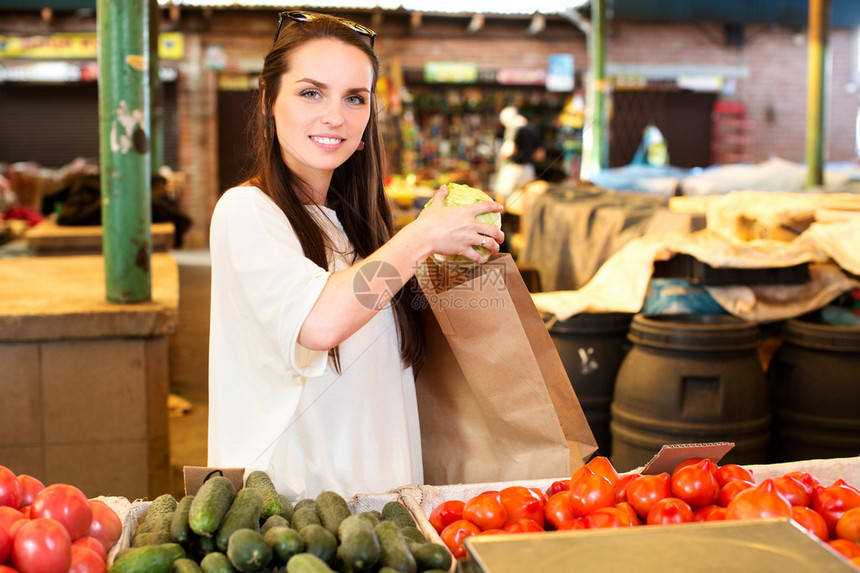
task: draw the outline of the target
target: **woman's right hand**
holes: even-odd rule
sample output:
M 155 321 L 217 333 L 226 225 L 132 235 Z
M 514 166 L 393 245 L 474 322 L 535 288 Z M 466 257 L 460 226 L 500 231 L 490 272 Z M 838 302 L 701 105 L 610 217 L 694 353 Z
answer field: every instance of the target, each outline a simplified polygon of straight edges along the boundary
M 431 203 L 423 209 L 414 222 L 410 224 L 421 242 L 426 241 L 428 252 L 443 255 L 461 255 L 477 263 L 482 263 L 486 259 L 473 247 L 481 246 L 492 254 L 498 253 L 500 245 L 504 240 L 504 233 L 494 225 L 476 220 L 477 216 L 486 213 L 503 211 L 503 205 L 493 201 L 483 201 L 475 204 L 456 206 L 445 206 L 444 201 L 448 191 L 447 186 L 443 185 L 434 194 Z

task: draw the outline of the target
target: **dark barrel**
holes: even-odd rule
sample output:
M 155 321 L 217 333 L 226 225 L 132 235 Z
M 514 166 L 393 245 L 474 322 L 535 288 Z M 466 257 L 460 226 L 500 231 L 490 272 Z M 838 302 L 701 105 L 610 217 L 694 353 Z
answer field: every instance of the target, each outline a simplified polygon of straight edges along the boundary
M 759 338 L 756 324 L 728 315 L 700 314 L 636 314 L 631 323 L 629 337 L 632 345 L 619 368 L 611 407 L 612 463 L 621 472 L 646 464 L 664 444 L 721 442 L 734 442 L 734 447 L 720 463 L 765 463 L 771 418 L 765 374 L 757 353 Z
M 617 371 L 629 346 L 627 335 L 632 315 L 628 313 L 580 313 L 566 320 L 550 323 L 549 331 L 593 435 L 598 445 L 598 451 L 593 455 L 609 457 L 611 452 L 610 419 L 610 408 Z
M 771 407 L 773 415 L 770 459 L 776 462 L 839 457 L 852 457 L 860 454 L 860 328 L 825 324 L 812 317 L 787 320 L 782 326 L 781 336 L 783 343 L 775 352 L 768 366 L 767 378 L 771 393 Z

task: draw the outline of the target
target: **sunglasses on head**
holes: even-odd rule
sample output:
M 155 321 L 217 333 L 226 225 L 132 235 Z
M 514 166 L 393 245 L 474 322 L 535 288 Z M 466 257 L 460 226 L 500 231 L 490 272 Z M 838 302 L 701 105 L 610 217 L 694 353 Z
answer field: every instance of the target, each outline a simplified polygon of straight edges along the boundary
M 347 19 L 332 16 L 328 16 L 314 12 L 302 11 L 283 11 L 278 14 L 279 19 L 274 40 L 276 42 L 285 19 L 301 23 L 308 22 L 322 18 L 332 17 L 352 30 L 369 39 L 369 45 L 373 50 L 376 32 L 367 27 Z

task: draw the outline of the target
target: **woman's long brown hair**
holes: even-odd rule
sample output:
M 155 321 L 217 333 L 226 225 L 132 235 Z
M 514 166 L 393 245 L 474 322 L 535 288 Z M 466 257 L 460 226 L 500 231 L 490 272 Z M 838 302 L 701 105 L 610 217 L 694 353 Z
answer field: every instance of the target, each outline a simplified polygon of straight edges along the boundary
M 326 235 L 305 207 L 312 202 L 305 183 L 288 168 L 283 160 L 276 132 L 272 108 L 281 88 L 281 78 L 288 69 L 291 55 L 297 48 L 312 40 L 333 38 L 360 49 L 367 55 L 373 66 L 373 83 L 370 101 L 370 117 L 364 134 L 365 150 L 355 152 L 346 162 L 334 170 L 327 196 L 327 206 L 334 209 L 355 251 L 356 258 L 365 258 L 382 246 L 395 233 L 390 203 L 383 186 L 382 151 L 383 145 L 377 119 L 378 110 L 375 86 L 379 71 L 379 60 L 375 53 L 359 34 L 332 17 L 322 17 L 306 22 L 289 22 L 281 31 L 275 44 L 266 57 L 260 79 L 260 101 L 257 106 L 257 120 L 253 126 L 254 166 L 250 181 L 271 197 L 284 213 L 297 235 L 306 256 L 319 266 L 328 270 Z M 413 277 L 392 300 L 398 331 L 401 358 L 404 364 L 419 368 L 424 358 L 424 342 L 417 307 L 413 302 L 420 292 Z M 336 371 L 341 372 L 338 347 L 330 351 Z

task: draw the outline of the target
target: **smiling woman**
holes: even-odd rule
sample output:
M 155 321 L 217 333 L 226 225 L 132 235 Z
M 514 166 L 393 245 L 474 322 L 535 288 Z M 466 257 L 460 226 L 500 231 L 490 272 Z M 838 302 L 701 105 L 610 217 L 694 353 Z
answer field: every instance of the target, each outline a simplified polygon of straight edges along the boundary
M 267 56 L 261 73 L 254 170 L 250 180 L 223 193 L 214 211 L 210 229 L 212 273 L 209 381 L 209 466 L 266 470 L 279 492 L 295 500 L 329 490 L 345 495 L 384 491 L 403 484 L 422 483 L 423 472 L 413 368 L 423 361 L 424 343 L 413 299 L 421 290 L 413 286 L 415 267 L 432 253 L 459 255 L 477 263 L 483 260 L 473 246 L 478 235 L 489 254 L 497 253 L 504 236 L 499 227 L 477 220 L 478 215 L 502 210 L 494 201 L 462 206 L 445 206 L 446 187 L 437 190 L 434 204 L 396 234 L 382 180 L 382 142 L 377 124 L 376 81 L 380 70 L 370 30 L 335 17 L 304 12 L 299 16 L 282 17 L 274 45 Z

